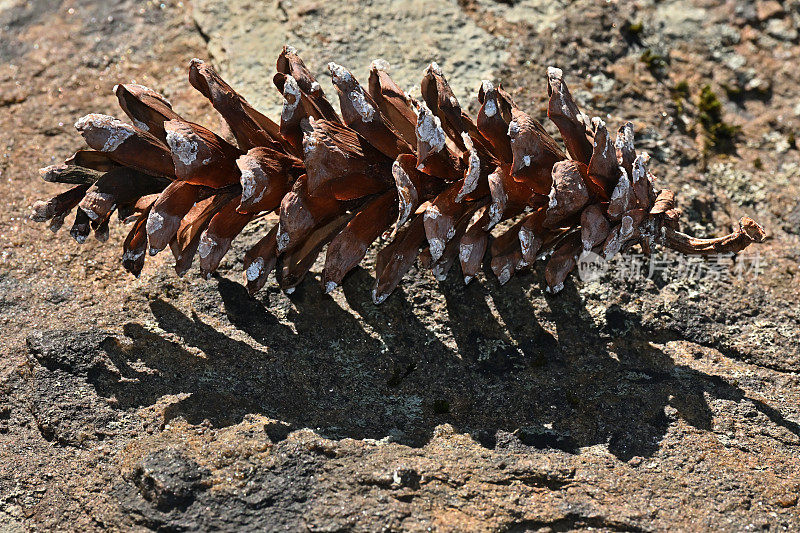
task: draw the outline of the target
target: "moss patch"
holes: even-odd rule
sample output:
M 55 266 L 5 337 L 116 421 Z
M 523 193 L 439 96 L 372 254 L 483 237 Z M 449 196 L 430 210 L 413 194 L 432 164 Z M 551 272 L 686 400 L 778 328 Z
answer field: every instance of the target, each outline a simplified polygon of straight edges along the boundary
M 666 68 L 668 61 L 666 57 L 655 52 L 648 48 L 641 54 L 640 59 L 646 66 L 653 75 L 659 74 Z
M 680 81 L 675 85 L 671 91 L 673 95 L 673 97 L 678 98 L 685 99 L 689 99 L 690 95 L 689 84 L 685 81 Z
M 685 113 L 686 106 L 685 102 L 690 99 L 690 92 L 688 84 L 686 81 L 680 81 L 670 90 L 673 101 L 676 107 L 677 114 L 681 115 Z
M 641 44 L 641 39 L 644 28 L 642 22 L 627 21 L 621 25 L 620 30 L 623 37 L 629 42 Z
M 709 85 L 705 85 L 702 89 L 698 101 L 698 119 L 703 129 L 704 135 L 704 149 L 709 152 L 722 153 L 731 153 L 735 151 L 735 142 L 740 130 L 738 126 L 729 124 L 724 121 L 722 115 L 722 105 L 718 98 Z

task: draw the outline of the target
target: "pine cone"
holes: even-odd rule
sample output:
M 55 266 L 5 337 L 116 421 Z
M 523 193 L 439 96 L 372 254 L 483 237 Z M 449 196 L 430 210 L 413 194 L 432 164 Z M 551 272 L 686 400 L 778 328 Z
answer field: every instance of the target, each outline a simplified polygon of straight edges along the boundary
M 196 253 L 204 276 L 213 274 L 234 239 L 253 218 L 277 211 L 279 222 L 244 255 L 248 290 L 260 290 L 273 269 L 282 289 L 292 292 L 327 244 L 323 279 L 327 293 L 336 288 L 381 235 L 390 232 L 388 244 L 377 254 L 373 301 L 382 303 L 417 259 L 442 280 L 458 259 L 466 284 L 477 274 L 489 249 L 492 269 L 501 283 L 542 257 L 547 259 L 545 274 L 548 290 L 558 292 L 582 253 L 593 252 L 608 259 L 638 243 L 647 254 L 659 244 L 689 254 L 736 252 L 765 238 L 764 230 L 750 218 L 741 218 L 738 231 L 718 239 L 696 239 L 679 232 L 674 194 L 666 190 L 656 192 L 646 153 L 634 152 L 632 123 L 621 126 L 614 140 L 601 119 L 588 120 L 576 105 L 558 68 L 548 68 L 549 117 L 561 132 L 567 154 L 536 120 L 517 107 L 507 92 L 485 80 L 479 91 L 480 110 L 475 122 L 461 108 L 440 68 L 433 62 L 425 71 L 421 86 L 422 101 L 416 101 L 395 84 L 378 61 L 373 63 L 366 89 L 343 66 L 328 64 L 340 101 L 341 119 L 293 48 L 285 47 L 278 59 L 274 83 L 285 99 L 279 125 L 258 112 L 201 60 L 192 60 L 188 79 L 224 118 L 236 141 L 236 147 L 212 131 L 181 118 L 162 95 L 139 85 L 117 85 L 114 92 L 133 125 L 102 115 L 90 114 L 75 123 L 91 150 L 80 150 L 63 164 L 41 169 L 44 180 L 75 185 L 51 200 L 35 204 L 33 217 L 58 231 L 68 213 L 77 207 L 71 235 L 82 244 L 92 229 L 99 240 L 106 240 L 112 212 L 133 225 L 123 245 L 122 266 L 138 277 L 148 249 L 151 256 L 170 246 L 179 276 L 188 271 Z M 516 222 L 494 238 L 489 233 L 498 223 L 511 219 Z

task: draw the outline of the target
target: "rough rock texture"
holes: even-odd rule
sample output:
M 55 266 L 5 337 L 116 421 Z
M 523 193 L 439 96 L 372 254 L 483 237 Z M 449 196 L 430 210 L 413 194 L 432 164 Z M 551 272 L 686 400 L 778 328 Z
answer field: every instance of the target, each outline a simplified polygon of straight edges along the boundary
M 0 0 L 0 190 L 6 206 L 0 218 L 0 523 L 2 531 L 101 530 L 365 530 L 521 531 L 590 529 L 630 531 L 800 529 L 800 286 L 800 151 L 799 2 L 721 3 L 692 0 L 621 4 L 580 0 L 562 5 L 535 0 L 404 3 L 292 2 L 68 2 Z M 464 287 L 457 275 L 441 283 L 428 276 L 407 282 L 380 307 L 370 303 L 371 272 L 360 268 L 331 296 L 324 295 L 317 279 L 309 279 L 289 298 L 271 284 L 252 299 L 240 283 L 242 251 L 262 232 L 258 223 L 247 229 L 213 280 L 176 276 L 161 258 L 151 261 L 139 279 L 129 278 L 118 265 L 123 229 L 112 226 L 111 243 L 78 245 L 27 220 L 29 205 L 58 187 L 39 182 L 35 171 L 82 144 L 70 125 L 88 111 L 116 112 L 111 87 L 119 81 L 137 81 L 163 92 L 186 117 L 217 127 L 219 119 L 185 81 L 189 58 L 210 58 L 242 93 L 269 106 L 271 59 L 285 39 L 293 43 L 316 69 L 332 58 L 364 74 L 369 59 L 382 55 L 408 85 L 417 82 L 426 61 L 438 60 L 464 99 L 488 71 L 508 88 L 523 108 L 542 119 L 545 66 L 563 67 L 585 111 L 615 125 L 634 118 L 638 145 L 652 153 L 654 172 L 679 195 L 697 234 L 725 227 L 746 213 L 763 223 L 772 238 L 759 248 L 764 272 L 738 280 L 694 279 L 670 269 L 651 280 L 608 273 L 596 283 L 571 279 L 555 298 L 542 292 L 540 267 L 499 287 L 491 273 Z M 725 124 L 741 127 L 732 153 L 718 155 L 697 102 L 706 83 L 721 102 Z M 409 37 L 402 34 L 420 16 L 426 23 Z
M 330 61 L 347 66 L 366 86 L 371 62 L 379 58 L 389 62 L 392 78 L 409 92 L 418 91 L 422 71 L 434 60 L 446 71 L 457 98 L 464 100 L 476 93 L 476 81 L 491 76 L 508 58 L 506 38 L 483 29 L 452 0 L 376 0 L 361 2 L 303 0 L 260 3 L 243 1 L 221 2 L 214 0 L 194 1 L 194 16 L 199 28 L 207 40 L 208 50 L 220 63 L 221 73 L 231 84 L 242 88 L 242 94 L 257 106 L 275 114 L 279 113 L 283 98 L 270 84 L 277 56 L 286 43 L 300 50 L 309 68 L 318 73 L 323 89 L 338 109 L 338 100 L 329 76 L 321 75 Z M 243 27 L 242 20 L 247 20 L 250 27 Z

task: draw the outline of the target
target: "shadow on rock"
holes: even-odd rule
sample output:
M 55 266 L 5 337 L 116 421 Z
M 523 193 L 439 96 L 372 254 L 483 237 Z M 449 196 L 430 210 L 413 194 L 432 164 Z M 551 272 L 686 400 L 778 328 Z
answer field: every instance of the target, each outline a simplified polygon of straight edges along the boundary
M 636 317 L 612 306 L 602 328 L 595 323 L 572 284 L 546 302 L 545 315 L 556 327 L 556 337 L 541 326 L 525 288 L 532 278 L 521 275 L 502 288 L 494 283 L 464 285 L 450 280 L 439 284 L 447 305 L 448 327 L 457 348 L 447 344 L 418 318 L 431 304 L 422 296 L 399 290 L 379 308 L 368 299 L 371 276 L 359 268 L 343 284 L 344 295 L 354 315 L 323 294 L 317 283 L 304 283 L 293 296 L 289 323 L 279 321 L 260 301 L 249 296 L 241 285 L 219 277 L 219 290 L 225 315 L 237 332 L 229 335 L 159 299 L 150 303 L 152 315 L 167 335 L 156 333 L 136 323 L 125 324 L 123 337 L 98 336 L 99 354 L 88 355 L 86 334 L 65 333 L 40 335 L 29 342 L 32 356 L 45 367 L 80 375 L 119 410 L 151 405 L 167 393 L 182 398 L 165 409 L 165 421 L 180 416 L 195 424 L 206 420 L 218 427 L 239 423 L 247 413 L 259 413 L 278 420 L 283 438 L 293 428 L 310 427 L 331 438 L 389 438 L 407 445 L 422 446 L 429 441 L 435 427 L 446 422 L 488 447 L 559 449 L 571 453 L 584 446 L 604 444 L 620 459 L 652 455 L 675 416 L 704 431 L 711 428 L 712 416 L 706 397 L 737 401 L 746 397 L 742 390 L 718 377 L 675 364 L 671 358 L 651 345 L 655 333 L 644 330 Z M 800 428 L 765 403 L 749 400 L 775 423 L 800 436 Z

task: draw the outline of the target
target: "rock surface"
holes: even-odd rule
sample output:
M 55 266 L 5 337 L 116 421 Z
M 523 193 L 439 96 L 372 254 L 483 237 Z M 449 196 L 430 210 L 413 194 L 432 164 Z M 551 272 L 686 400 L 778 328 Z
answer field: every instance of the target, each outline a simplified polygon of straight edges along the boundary
M 280 1 L 263 4 L 244 1 L 221 2 L 213 0 L 194 1 L 194 18 L 208 41 L 208 50 L 219 62 L 223 76 L 242 89 L 242 94 L 260 108 L 279 114 L 284 99 L 269 83 L 275 67 L 275 59 L 285 44 L 290 44 L 299 50 L 310 69 L 318 73 L 323 89 L 338 109 L 338 100 L 326 68 L 331 61 L 350 67 L 356 77 L 366 84 L 371 62 L 377 58 L 389 62 L 391 77 L 410 92 L 416 91 L 424 68 L 434 60 L 447 72 L 456 96 L 463 100 L 477 97 L 475 81 L 491 77 L 507 60 L 507 39 L 490 33 L 476 23 L 452 0 L 411 0 L 400 2 L 389 0 L 373 0 L 369 2 L 326 2 L 314 0 Z M 248 28 L 241 25 L 246 19 Z
M 260 530 L 623 531 L 800 529 L 800 287 L 798 283 L 800 190 L 798 1 L 723 4 L 694 0 L 624 3 L 467 0 L 394 3 L 209 1 L 148 3 L 131 1 L 0 1 L 0 190 L 6 203 L 0 222 L 0 528 L 4 531 L 99 530 Z M 601 116 L 612 126 L 635 119 L 637 144 L 652 153 L 654 173 L 677 194 L 694 233 L 721 231 L 745 213 L 764 223 L 771 237 L 760 249 L 761 272 L 728 277 L 696 276 L 673 262 L 651 279 L 632 262 L 588 284 L 572 278 L 556 297 L 542 291 L 540 267 L 499 287 L 490 271 L 465 288 L 455 272 L 443 283 L 415 270 L 382 306 L 370 301 L 374 254 L 331 295 L 324 295 L 316 274 L 287 298 L 272 282 L 254 298 L 241 286 L 241 256 L 263 229 L 256 223 L 237 240 L 215 279 L 206 282 L 195 273 L 177 279 L 162 253 L 133 280 L 117 264 L 124 229 L 112 226 L 111 242 L 79 245 L 28 220 L 29 205 L 59 188 L 36 179 L 36 169 L 66 157 L 81 141 L 70 125 L 87 112 L 117 113 L 111 87 L 122 80 L 143 83 L 165 94 L 182 114 L 215 127 L 220 119 L 186 83 L 185 67 L 193 56 L 212 60 L 235 87 L 268 110 L 279 100 L 269 87 L 274 58 L 285 39 L 296 46 L 318 74 L 331 59 L 364 76 L 371 58 L 386 58 L 398 79 L 412 89 L 428 61 L 439 61 L 465 105 L 484 76 L 503 82 L 523 108 L 544 118 L 544 69 L 560 66 L 587 114 Z M 724 120 L 740 128 L 733 154 L 708 151 L 697 100 L 706 83 L 722 101 Z

